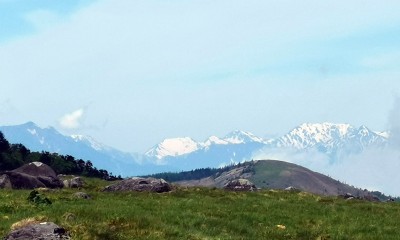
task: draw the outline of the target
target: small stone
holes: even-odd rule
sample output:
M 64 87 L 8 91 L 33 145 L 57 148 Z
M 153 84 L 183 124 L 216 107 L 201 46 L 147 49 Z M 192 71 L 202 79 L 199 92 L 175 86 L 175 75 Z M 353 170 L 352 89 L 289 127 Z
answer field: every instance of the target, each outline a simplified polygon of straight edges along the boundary
M 80 199 L 91 199 L 91 196 L 88 194 L 84 192 L 77 192 L 73 194 L 74 197 Z

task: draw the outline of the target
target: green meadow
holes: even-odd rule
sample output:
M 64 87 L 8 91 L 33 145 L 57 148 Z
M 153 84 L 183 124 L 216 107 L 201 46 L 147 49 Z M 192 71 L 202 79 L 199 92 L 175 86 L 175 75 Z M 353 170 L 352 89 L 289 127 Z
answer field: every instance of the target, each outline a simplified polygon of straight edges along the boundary
M 51 200 L 52 205 L 30 203 L 27 199 L 31 190 L 0 190 L 0 236 L 5 236 L 13 223 L 29 218 L 41 221 L 51 221 L 67 229 L 74 239 L 240 239 L 382 239 L 400 239 L 400 203 L 378 203 L 356 200 L 347 201 L 336 197 L 323 197 L 302 192 L 292 192 L 269 190 L 263 190 L 256 192 L 231 192 L 219 189 L 175 187 L 172 192 L 163 194 L 130 192 L 120 193 L 101 192 L 101 189 L 110 182 L 94 179 L 86 179 L 87 186 L 81 190 L 67 189 L 40 191 L 43 196 Z M 73 192 L 84 191 L 92 196 L 91 200 L 73 198 Z

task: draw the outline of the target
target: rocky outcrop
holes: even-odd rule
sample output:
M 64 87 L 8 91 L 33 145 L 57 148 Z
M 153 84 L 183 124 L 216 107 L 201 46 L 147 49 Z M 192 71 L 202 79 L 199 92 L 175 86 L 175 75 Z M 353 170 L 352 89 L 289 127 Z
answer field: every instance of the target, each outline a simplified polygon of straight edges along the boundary
M 253 191 L 257 190 L 256 186 L 250 181 L 247 179 L 236 179 L 228 182 L 224 187 L 224 189 L 235 191 Z
M 61 180 L 57 177 L 53 169 L 51 169 L 48 165 L 38 162 L 33 162 L 11 171 L 6 171 L 1 174 L 0 181 L 0 188 L 24 189 L 45 188 L 62 188 L 63 184 Z
M 115 184 L 105 187 L 103 191 L 109 192 L 122 191 L 135 191 L 142 192 L 144 191 L 161 193 L 163 192 L 167 192 L 171 191 L 171 187 L 169 183 L 162 179 L 150 178 L 129 178 L 131 179 L 126 179 L 119 182 Z
M 24 226 L 13 231 L 8 234 L 3 240 L 24 240 L 28 239 L 33 240 L 61 240 L 61 239 L 65 240 L 70 239 L 70 236 L 65 229 L 51 222 L 45 222 L 41 223 L 36 223 Z

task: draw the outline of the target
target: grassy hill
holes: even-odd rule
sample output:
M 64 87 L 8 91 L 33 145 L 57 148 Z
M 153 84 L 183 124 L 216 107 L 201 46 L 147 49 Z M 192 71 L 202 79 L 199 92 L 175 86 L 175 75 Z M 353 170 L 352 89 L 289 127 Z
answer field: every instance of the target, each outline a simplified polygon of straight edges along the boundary
M 164 174 L 158 174 L 162 177 L 176 179 L 180 179 L 174 183 L 184 186 L 222 187 L 229 181 L 233 179 L 243 178 L 248 179 L 255 184 L 257 188 L 266 189 L 284 189 L 288 187 L 294 187 L 303 191 L 321 195 L 343 195 L 347 193 L 360 197 L 371 196 L 373 195 L 379 197 L 383 200 L 389 198 L 378 192 L 371 192 L 354 187 L 331 178 L 327 176 L 310 170 L 301 166 L 283 161 L 269 160 L 257 160 L 243 163 L 235 166 L 231 166 L 220 169 L 215 169 L 207 170 L 208 175 L 204 177 L 202 168 L 194 172 L 196 176 L 203 176 L 194 180 L 193 178 L 186 179 L 188 176 L 191 177 L 191 172 L 172 173 L 172 175 Z
M 43 192 L 41 193 L 52 201 L 52 205 L 34 205 L 27 201 L 30 190 L 0 190 L 0 236 L 4 236 L 9 230 L 12 224 L 23 219 L 34 218 L 43 221 L 52 221 L 68 229 L 74 239 L 237 239 L 398 239 L 400 228 L 397 220 L 400 213 L 400 203 L 376 203 L 356 200 L 348 201 L 335 197 L 323 197 L 302 192 L 292 192 L 272 190 L 264 190 L 256 192 L 230 192 L 215 188 L 185 187 L 176 187 L 172 192 L 163 194 L 149 193 L 110 193 L 99 191 L 110 182 L 96 179 L 85 179 L 88 184 L 83 190 L 93 196 L 93 200 L 74 199 L 72 194 L 79 190 L 65 189 Z
M 252 173 L 249 178 L 257 187 L 262 188 L 284 189 L 291 186 L 309 192 L 322 195 L 338 195 L 350 193 L 356 196 L 362 196 L 369 193 L 359 189 L 348 185 L 322 174 L 310 170 L 295 164 L 279 161 L 267 160 L 269 161 L 256 161 L 252 166 Z

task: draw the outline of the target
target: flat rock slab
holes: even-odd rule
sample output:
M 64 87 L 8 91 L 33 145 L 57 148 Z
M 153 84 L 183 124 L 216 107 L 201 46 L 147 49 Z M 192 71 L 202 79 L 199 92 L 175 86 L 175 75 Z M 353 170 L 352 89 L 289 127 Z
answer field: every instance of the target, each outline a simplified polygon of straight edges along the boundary
M 69 234 L 67 233 L 65 229 L 51 222 L 43 222 L 45 223 L 34 224 L 28 225 L 15 230 L 9 233 L 3 240 L 28 240 L 26 239 L 35 240 L 61 240 L 59 239 L 67 240 L 71 239 Z
M 122 191 L 132 191 L 145 192 L 143 191 L 152 192 L 156 192 L 158 193 L 167 192 L 171 191 L 171 187 L 169 183 L 162 179 L 150 178 L 129 178 L 131 179 L 126 179 L 119 182 L 115 184 L 108 186 L 103 189 L 103 191 L 109 192 Z

